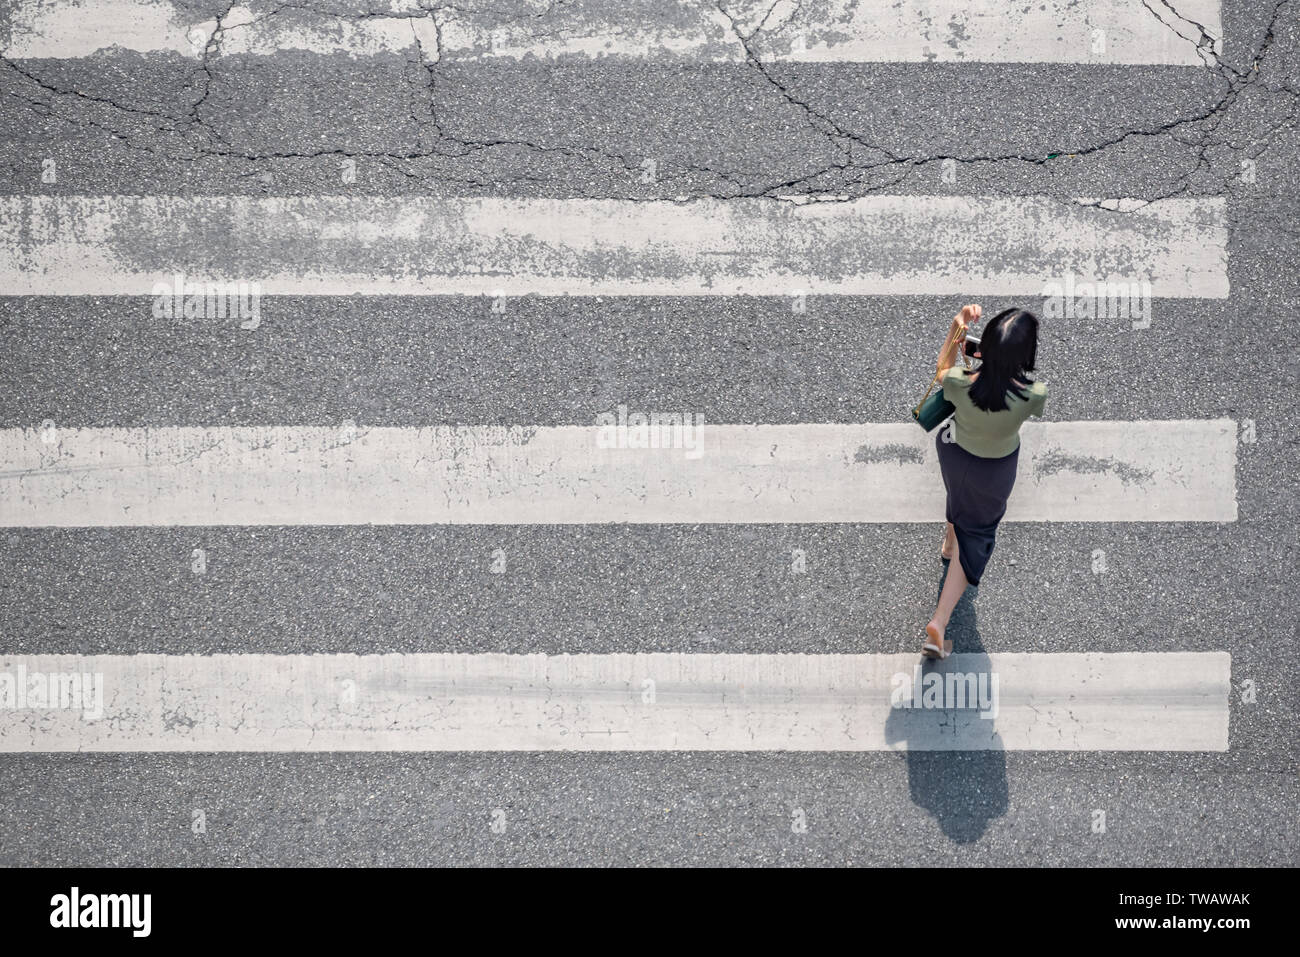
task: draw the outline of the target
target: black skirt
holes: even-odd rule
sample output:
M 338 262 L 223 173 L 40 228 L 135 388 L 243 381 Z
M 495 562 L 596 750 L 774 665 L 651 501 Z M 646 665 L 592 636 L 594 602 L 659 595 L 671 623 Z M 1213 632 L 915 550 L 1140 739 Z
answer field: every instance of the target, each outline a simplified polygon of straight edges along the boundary
M 977 586 L 994 547 L 997 528 L 1006 511 L 1008 500 L 1016 479 L 1019 447 L 1009 454 L 998 458 L 988 458 L 977 456 L 963 449 L 955 442 L 945 442 L 943 438 L 951 426 L 945 425 L 936 431 L 936 448 L 946 492 L 946 520 L 953 524 L 959 548 L 958 555 L 961 566 L 969 583 Z

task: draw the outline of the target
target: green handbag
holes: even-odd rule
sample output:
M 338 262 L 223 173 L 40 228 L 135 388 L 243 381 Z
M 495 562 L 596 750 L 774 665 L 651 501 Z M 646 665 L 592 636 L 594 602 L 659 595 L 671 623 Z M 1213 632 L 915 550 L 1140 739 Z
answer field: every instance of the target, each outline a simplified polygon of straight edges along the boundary
M 912 410 L 912 416 L 927 434 L 952 415 L 955 410 L 954 404 L 945 399 L 941 391 L 930 394 L 936 380 L 932 381 L 926 398 Z
M 932 393 L 935 385 L 940 379 L 940 375 L 936 375 L 932 380 L 923 398 L 912 411 L 912 416 L 927 434 L 951 416 L 955 410 L 955 406 L 943 397 L 942 390 Z M 957 351 L 967 369 L 972 367 L 964 348 L 959 347 Z M 940 353 L 941 360 L 944 353 L 948 348 L 952 340 L 951 330 Z M 959 340 L 964 339 L 964 330 Z

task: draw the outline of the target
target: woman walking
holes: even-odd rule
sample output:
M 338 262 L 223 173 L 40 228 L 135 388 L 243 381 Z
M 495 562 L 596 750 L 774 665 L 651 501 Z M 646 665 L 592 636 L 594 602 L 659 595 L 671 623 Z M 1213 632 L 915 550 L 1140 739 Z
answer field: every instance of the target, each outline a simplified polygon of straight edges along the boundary
M 964 334 L 956 336 L 939 360 L 944 398 L 955 406 L 950 426 L 937 430 L 936 447 L 946 492 L 946 530 L 940 556 L 950 562 L 936 611 L 927 624 L 923 656 L 943 659 L 951 652 L 952 642 L 943 637 L 952 612 L 968 584 L 978 585 L 995 543 L 996 531 L 1005 511 L 1017 474 L 1020 426 L 1030 415 L 1041 417 L 1047 393 L 1046 383 L 1033 381 L 1025 374 L 1035 369 L 1038 320 L 1031 312 L 1008 308 L 994 317 L 984 329 L 976 356 L 982 363 L 974 372 L 956 365 L 958 348 L 964 348 Z M 967 304 L 953 321 L 966 328 L 980 320 L 981 306 Z M 951 427 L 951 439 L 944 438 Z

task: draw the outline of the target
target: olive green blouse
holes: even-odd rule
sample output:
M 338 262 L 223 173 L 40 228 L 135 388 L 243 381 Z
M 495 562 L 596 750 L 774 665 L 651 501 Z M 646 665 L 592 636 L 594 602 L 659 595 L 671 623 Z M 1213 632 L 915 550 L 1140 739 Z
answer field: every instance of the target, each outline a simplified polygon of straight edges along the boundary
M 1019 428 L 1029 416 L 1042 417 L 1047 391 L 1046 382 L 1037 381 L 1023 389 L 1029 399 L 1021 399 L 1011 390 L 1006 393 L 1008 409 L 990 413 L 974 405 L 969 395 L 971 381 L 968 372 L 958 364 L 945 371 L 940 381 L 945 399 L 955 405 L 953 435 L 959 446 L 974 455 L 989 458 L 999 458 L 1008 455 L 1019 447 Z

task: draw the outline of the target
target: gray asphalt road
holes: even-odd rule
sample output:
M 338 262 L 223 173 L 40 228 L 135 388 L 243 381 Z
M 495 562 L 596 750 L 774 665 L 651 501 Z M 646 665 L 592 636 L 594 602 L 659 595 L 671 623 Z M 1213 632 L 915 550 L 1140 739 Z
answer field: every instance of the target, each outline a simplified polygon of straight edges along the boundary
M 1044 325 L 1039 371 L 1052 385 L 1051 420 L 1252 419 L 1257 440 L 1238 445 L 1236 523 L 1006 524 L 982 588 L 966 595 L 954 618 L 956 651 L 1229 651 L 1233 659 L 1230 751 L 1223 753 L 0 755 L 0 864 L 936 864 L 1294 865 L 1300 861 L 1300 760 L 1294 742 L 1300 669 L 1296 563 L 1299 444 L 1293 421 L 1300 248 L 1300 2 L 1255 0 L 1224 5 L 1225 55 L 1210 68 L 1025 64 L 726 64 L 471 62 L 432 67 L 398 54 L 357 59 L 297 52 L 196 62 L 119 50 L 83 60 L 0 60 L 0 194 L 474 195 L 637 198 L 838 193 L 1225 197 L 1230 224 L 1228 300 L 1156 300 L 1151 329 L 1099 318 Z M 895 652 L 913 649 L 940 585 L 939 514 L 932 525 L 0 529 L 0 653 L 508 651 Z M 767 298 L 515 298 L 504 317 L 462 298 L 269 298 L 260 329 L 158 322 L 137 297 L 4 297 L 0 288 L 0 426 L 322 425 L 585 424 L 614 405 L 691 411 L 714 423 L 903 421 L 957 298 L 813 297 L 805 315 Z M 789 575 L 790 548 L 806 550 L 808 573 Z M 8 38 L 15 0 L 0 3 L 0 39 Z M 508 552 L 507 575 L 486 571 L 496 547 Z M 191 549 L 209 552 L 206 575 L 189 572 Z M 341 184 L 338 164 L 356 159 L 357 182 Z M 1093 549 L 1106 550 L 1109 572 L 1092 573 Z M 57 159 L 57 182 L 41 182 L 45 158 Z
M 1140 754 L 1107 758 L 998 752 L 825 755 L 755 755 L 696 753 L 667 756 L 639 754 L 453 755 L 32 756 L 8 760 L 3 863 L 54 865 L 560 865 L 807 864 L 935 866 L 948 865 L 1274 866 L 1295 864 L 1295 774 L 1266 770 L 1227 772 L 1197 761 L 1166 763 Z M 1097 811 L 1105 811 L 1106 833 L 1093 832 Z

